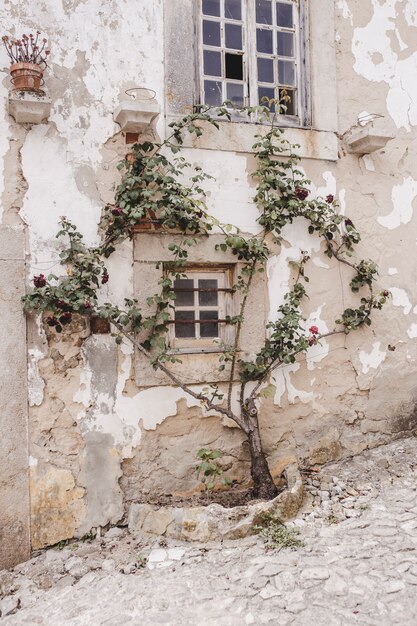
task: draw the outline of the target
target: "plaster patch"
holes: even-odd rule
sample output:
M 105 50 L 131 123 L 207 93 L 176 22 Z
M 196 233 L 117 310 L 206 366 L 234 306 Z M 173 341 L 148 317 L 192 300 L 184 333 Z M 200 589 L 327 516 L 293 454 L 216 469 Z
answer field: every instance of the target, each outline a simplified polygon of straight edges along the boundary
M 417 181 L 410 177 L 404 178 L 403 183 L 394 186 L 392 192 L 392 198 L 393 208 L 390 214 L 386 216 L 378 217 L 378 223 L 387 229 L 392 230 L 400 226 L 400 225 L 409 223 L 413 215 L 413 208 L 412 204 L 417 195 Z
M 271 375 L 271 379 L 276 388 L 276 391 L 274 399 L 274 403 L 279 406 L 282 406 L 281 401 L 286 390 L 287 392 L 288 401 L 291 405 L 295 403 L 297 398 L 303 403 L 307 403 L 314 399 L 314 392 L 307 392 L 303 390 L 297 390 L 291 381 L 291 375 L 300 369 L 300 364 L 294 362 L 294 364 L 283 366 L 274 371 Z
M 324 269 L 330 269 L 330 266 L 326 263 L 321 260 L 320 257 L 317 256 L 312 259 L 312 262 L 316 267 Z
M 374 172 L 375 170 L 375 165 L 372 156 L 368 154 L 366 154 L 361 157 L 366 170 L 369 171 Z
M 397 288 L 389 288 L 392 295 L 392 305 L 398 307 L 402 307 L 404 315 L 408 315 L 412 309 L 412 305 L 410 301 L 407 292 L 403 289 Z
M 40 360 L 44 357 L 44 353 L 37 349 L 28 349 L 28 396 L 29 406 L 40 406 L 43 400 L 44 394 L 45 383 L 43 379 L 40 375 L 38 365 Z
M 341 189 L 338 194 L 339 200 L 340 209 L 339 212 L 341 215 L 346 215 L 346 191 L 345 189 Z
M 353 24 L 353 16 L 351 11 L 348 5 L 347 0 L 337 0 L 337 6 L 340 11 L 341 11 L 342 15 L 343 18 L 350 21 L 350 24 Z
M 398 273 L 398 269 L 394 267 L 390 267 L 389 269 L 388 267 L 388 275 L 397 275 Z
M 97 227 L 101 213 L 101 206 L 79 191 L 75 182 L 73 169 L 66 159 L 65 144 L 56 136 L 49 136 L 49 125 L 40 125 L 30 130 L 22 148 L 22 169 L 28 184 L 28 188 L 20 214 L 30 229 L 31 250 L 34 262 L 53 263 L 52 257 L 55 257 L 57 265 L 54 269 L 54 274 L 65 271 L 59 264 L 57 251 L 59 245 L 55 237 L 59 227 L 59 219 L 63 214 L 77 226 L 84 236 L 86 245 L 97 245 L 99 241 Z
M 412 52 L 404 58 L 399 58 L 392 48 L 389 32 L 396 34 L 400 49 L 404 53 L 406 47 L 399 36 L 396 26 L 396 20 L 400 13 L 397 9 L 398 0 L 387 0 L 383 3 L 378 0 L 372 0 L 373 10 L 372 16 L 368 24 L 363 27 L 355 28 L 352 40 L 352 49 L 355 59 L 354 70 L 369 81 L 380 82 L 385 82 L 389 88 L 387 99 L 387 108 L 397 127 L 410 130 L 410 127 L 417 124 L 417 81 L 409 81 L 409 77 L 415 75 L 417 68 L 417 52 Z M 406 18 L 414 23 L 415 17 L 415 8 L 414 4 L 407 3 Z
M 367 374 L 370 369 L 377 369 L 381 363 L 385 360 L 386 356 L 386 352 L 380 350 L 381 342 L 374 342 L 372 351 L 369 353 L 362 351 L 359 354 L 359 359 L 362 365 L 362 373 Z

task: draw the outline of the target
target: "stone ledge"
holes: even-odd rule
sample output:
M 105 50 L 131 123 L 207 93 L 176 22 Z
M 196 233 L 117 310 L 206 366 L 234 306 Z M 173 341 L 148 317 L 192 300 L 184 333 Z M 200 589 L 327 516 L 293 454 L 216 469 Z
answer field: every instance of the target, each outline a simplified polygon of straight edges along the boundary
M 10 91 L 9 96 L 8 109 L 10 115 L 14 118 L 17 123 L 28 123 L 37 124 L 48 120 L 51 108 L 51 99 L 47 97 L 44 93 L 40 93 L 28 91 Z
M 269 125 L 228 121 L 219 121 L 219 131 L 208 123 L 199 123 L 203 130 L 203 134 L 199 139 L 189 133 L 185 133 L 183 147 L 211 150 L 227 151 L 241 153 L 253 153 L 252 147 L 256 140 L 255 135 L 265 135 L 269 129 Z M 283 129 L 285 139 L 300 146 L 297 151 L 300 157 L 315 160 L 338 161 L 338 139 L 335 132 L 309 129 L 288 127 Z M 171 117 L 167 119 L 167 124 L 179 118 Z M 170 130 L 167 126 L 167 135 Z
M 253 526 L 260 514 L 273 511 L 284 521 L 295 517 L 302 504 L 304 491 L 302 479 L 297 466 L 294 464 L 287 467 L 284 471 L 287 481 L 288 488 L 271 501 L 263 501 L 232 508 L 226 508 L 216 504 L 212 504 L 205 507 L 158 507 L 148 504 L 133 503 L 130 507 L 128 518 L 128 526 L 131 533 L 143 533 L 174 538 L 185 541 L 209 541 L 223 539 L 240 539 L 253 533 Z

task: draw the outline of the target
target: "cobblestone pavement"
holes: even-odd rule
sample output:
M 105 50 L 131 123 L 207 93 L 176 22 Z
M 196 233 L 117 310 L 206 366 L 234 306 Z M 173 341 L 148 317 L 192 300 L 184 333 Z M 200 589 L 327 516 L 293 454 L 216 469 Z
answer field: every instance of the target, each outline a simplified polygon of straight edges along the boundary
M 266 551 L 259 537 L 206 545 L 157 542 L 147 542 L 130 536 L 124 529 L 112 528 L 102 538 L 70 544 L 61 550 L 52 548 L 13 570 L 0 572 L 0 609 L 4 626 L 20 625 L 75 626 L 167 625 L 232 626 L 267 624 L 278 626 L 348 626 L 357 624 L 369 626 L 417 625 L 417 439 L 411 438 L 378 448 L 347 461 L 326 466 L 319 472 L 308 475 L 306 506 L 294 523 L 299 529 L 305 546 L 294 550 Z

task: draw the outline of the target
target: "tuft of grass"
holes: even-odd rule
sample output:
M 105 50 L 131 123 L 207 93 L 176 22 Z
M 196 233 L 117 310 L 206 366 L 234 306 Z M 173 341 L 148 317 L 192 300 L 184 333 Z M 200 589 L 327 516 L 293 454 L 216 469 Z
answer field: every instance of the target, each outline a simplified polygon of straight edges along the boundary
M 266 544 L 266 548 L 271 550 L 276 549 L 289 548 L 294 550 L 305 545 L 303 541 L 299 538 L 300 532 L 297 528 L 287 528 L 275 511 L 260 514 L 253 527 L 254 532 L 260 536 Z

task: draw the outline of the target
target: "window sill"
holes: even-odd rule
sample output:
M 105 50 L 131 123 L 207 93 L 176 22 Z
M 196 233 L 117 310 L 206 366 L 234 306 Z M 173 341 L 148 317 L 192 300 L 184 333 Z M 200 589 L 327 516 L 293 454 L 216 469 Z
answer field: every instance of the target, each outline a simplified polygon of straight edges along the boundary
M 268 131 L 268 125 L 243 122 L 221 121 L 219 131 L 208 123 L 200 124 L 204 129 L 202 137 L 196 138 L 188 134 L 184 136 L 184 147 L 243 153 L 253 153 L 252 147 L 255 142 L 255 135 L 265 135 Z M 299 144 L 300 148 L 296 149 L 301 158 L 318 160 L 337 161 L 338 157 L 338 140 L 335 132 L 329 131 L 320 131 L 302 128 L 284 127 L 285 138 L 294 144 Z M 177 119 L 170 116 L 167 120 L 167 124 Z M 171 130 L 167 127 L 167 133 Z

